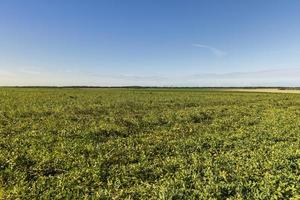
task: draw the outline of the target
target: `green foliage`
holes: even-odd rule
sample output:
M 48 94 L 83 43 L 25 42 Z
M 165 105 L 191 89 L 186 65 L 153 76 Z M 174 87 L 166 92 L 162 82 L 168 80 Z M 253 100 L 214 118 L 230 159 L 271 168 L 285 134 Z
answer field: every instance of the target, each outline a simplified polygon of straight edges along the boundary
M 292 94 L 225 92 L 213 90 L 167 89 L 28 89 L 1 88 L 0 93 L 0 199 L 159 199 L 300 199 L 300 95 Z

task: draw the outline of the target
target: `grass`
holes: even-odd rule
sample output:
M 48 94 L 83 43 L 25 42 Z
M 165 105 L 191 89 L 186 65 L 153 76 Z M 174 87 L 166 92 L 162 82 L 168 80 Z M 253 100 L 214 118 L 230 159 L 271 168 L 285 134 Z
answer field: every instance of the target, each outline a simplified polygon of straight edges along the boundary
M 0 198 L 7 199 L 216 199 L 300 199 L 300 94 L 250 93 L 193 89 L 54 89 L 33 88 L 27 89 L 1 88 L 0 93 L 0 184 Z

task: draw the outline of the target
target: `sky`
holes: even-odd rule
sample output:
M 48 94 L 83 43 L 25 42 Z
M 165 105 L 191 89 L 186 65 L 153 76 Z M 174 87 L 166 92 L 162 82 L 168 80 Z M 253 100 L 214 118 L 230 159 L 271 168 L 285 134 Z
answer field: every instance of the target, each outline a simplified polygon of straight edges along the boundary
M 253 0 L 249 1 L 231 0 L 72 0 L 0 0 L 0 85 L 7 86 L 21 85 L 42 86 L 84 85 L 89 86 L 126 86 L 130 85 L 151 86 L 300 86 L 300 0 Z

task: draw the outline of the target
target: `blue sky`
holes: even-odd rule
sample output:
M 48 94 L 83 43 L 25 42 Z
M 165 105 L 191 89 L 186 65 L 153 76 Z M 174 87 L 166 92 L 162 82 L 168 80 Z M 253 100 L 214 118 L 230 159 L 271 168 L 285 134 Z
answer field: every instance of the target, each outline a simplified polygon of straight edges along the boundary
M 300 86 L 300 0 L 253 0 L 249 1 L 229 0 L 117 0 L 0 0 L 0 85 L 136 85 L 181 86 Z

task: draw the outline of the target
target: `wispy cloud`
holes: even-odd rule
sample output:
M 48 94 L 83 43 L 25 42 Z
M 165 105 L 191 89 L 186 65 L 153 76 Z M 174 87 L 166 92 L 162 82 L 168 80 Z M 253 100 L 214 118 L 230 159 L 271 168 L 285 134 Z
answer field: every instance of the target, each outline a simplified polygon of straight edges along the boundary
M 0 69 L 0 78 L 9 77 L 14 77 L 15 74 L 7 70 L 4 70 Z
M 221 73 L 210 73 L 194 74 L 189 76 L 189 78 L 199 79 L 203 80 L 204 79 L 229 79 L 227 80 L 240 79 L 247 78 L 255 80 L 262 79 L 275 79 L 273 80 L 280 79 L 296 79 L 300 80 L 300 69 L 296 68 L 292 69 L 277 69 L 265 70 L 257 71 L 241 72 Z
M 24 69 L 20 70 L 20 72 L 24 74 L 35 75 L 40 75 L 41 73 L 41 71 L 31 70 L 22 70 Z
M 50 86 L 76 85 L 97 86 L 126 86 L 130 85 L 147 86 L 212 86 L 210 87 L 219 86 L 300 86 L 300 68 L 295 68 L 293 69 L 273 69 L 261 71 L 240 72 L 222 73 L 175 74 L 150 74 L 146 75 L 142 74 L 99 74 L 91 72 L 70 71 L 66 72 L 62 71 L 49 71 L 45 70 L 38 74 L 35 72 L 24 73 L 24 71 L 14 70 L 6 70 L 0 69 L 0 86 L 8 85 L 13 86 L 13 85 Z
M 23 67 L 16 70 L 17 72 L 28 75 L 38 75 L 42 74 L 42 71 L 45 71 L 41 69 L 43 68 L 29 66 L 27 67 Z
M 222 57 L 226 55 L 227 53 L 224 51 L 214 47 L 208 45 L 200 44 L 192 44 L 194 47 L 203 48 L 208 50 L 212 52 L 215 56 L 220 57 Z

